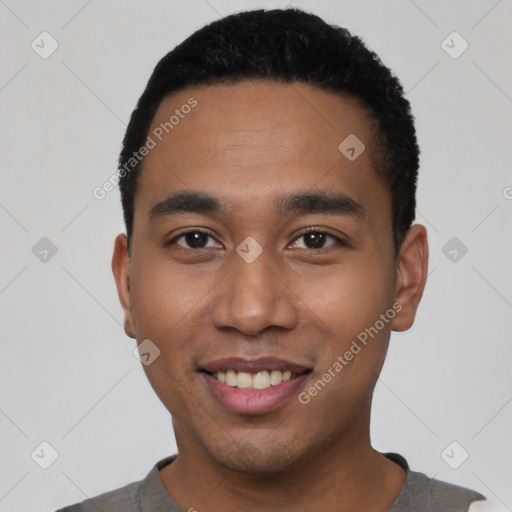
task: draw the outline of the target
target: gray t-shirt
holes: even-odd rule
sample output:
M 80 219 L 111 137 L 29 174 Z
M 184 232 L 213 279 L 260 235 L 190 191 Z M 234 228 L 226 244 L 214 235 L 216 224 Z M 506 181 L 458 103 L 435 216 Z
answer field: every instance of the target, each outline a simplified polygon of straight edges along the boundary
M 410 471 L 407 461 L 400 454 L 386 453 L 385 456 L 397 463 L 406 471 L 406 479 L 396 499 L 388 512 L 466 512 L 471 502 L 478 500 L 486 500 L 484 496 L 477 492 L 455 485 L 429 478 L 423 473 Z M 180 508 L 168 493 L 159 478 L 159 470 L 175 460 L 176 454 L 165 458 L 156 463 L 144 480 L 131 483 L 121 488 L 108 492 L 74 505 L 57 510 L 56 512 L 187 512 Z M 192 506 L 189 510 L 194 510 Z

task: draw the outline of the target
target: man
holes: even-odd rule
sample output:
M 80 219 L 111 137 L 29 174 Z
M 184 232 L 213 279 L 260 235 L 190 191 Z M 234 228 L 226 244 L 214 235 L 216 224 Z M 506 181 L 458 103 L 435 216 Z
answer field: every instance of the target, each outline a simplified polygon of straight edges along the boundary
M 173 419 L 178 454 L 157 462 L 146 478 L 63 511 L 280 511 L 313 510 L 352 511 L 465 511 L 484 495 L 410 470 L 405 459 L 396 453 L 382 454 L 372 448 L 369 434 L 372 393 L 385 359 L 391 331 L 404 331 L 412 325 L 426 282 L 428 253 L 426 229 L 413 223 L 419 151 L 410 106 L 397 79 L 363 43 L 344 29 L 330 26 L 315 16 L 293 9 L 239 13 L 210 24 L 189 37 L 158 63 L 129 122 L 120 159 L 120 186 L 127 233 L 116 237 L 112 266 L 124 315 L 125 333 L 137 340 L 147 378 Z

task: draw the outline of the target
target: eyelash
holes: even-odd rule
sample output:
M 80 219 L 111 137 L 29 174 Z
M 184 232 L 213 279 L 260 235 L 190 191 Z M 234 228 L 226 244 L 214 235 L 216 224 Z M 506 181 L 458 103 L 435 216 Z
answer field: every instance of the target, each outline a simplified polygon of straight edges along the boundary
M 311 233 L 320 234 L 334 239 L 339 246 L 348 246 L 348 244 L 344 241 L 338 237 L 330 233 L 319 228 L 312 227 L 308 227 L 303 231 L 295 238 L 293 243 L 295 243 L 301 238 Z M 169 247 L 180 239 L 188 234 L 195 233 L 201 233 L 210 237 L 210 238 L 214 238 L 211 233 L 202 229 L 196 228 L 191 230 L 181 233 L 169 240 L 164 243 L 164 247 Z M 305 250 L 320 252 L 331 247 L 331 246 L 316 249 L 306 248 Z M 180 247 L 182 249 L 196 252 L 205 249 L 201 248 L 197 249 Z

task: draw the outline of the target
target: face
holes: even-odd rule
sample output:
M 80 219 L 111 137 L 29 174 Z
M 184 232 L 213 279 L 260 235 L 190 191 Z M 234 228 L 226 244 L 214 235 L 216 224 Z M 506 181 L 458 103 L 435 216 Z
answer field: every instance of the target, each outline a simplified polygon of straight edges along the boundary
M 113 265 L 128 335 L 159 349 L 161 354 L 144 368 L 151 385 L 172 416 L 178 447 L 224 467 L 245 472 L 276 472 L 304 461 L 330 446 L 357 446 L 368 434 L 371 394 L 384 360 L 391 331 L 410 327 L 423 289 L 426 271 L 426 240 L 423 227 L 413 226 L 395 261 L 389 192 L 375 171 L 371 150 L 371 128 L 367 115 L 355 100 L 325 92 L 304 84 L 245 83 L 187 89 L 166 98 L 158 110 L 149 133 L 156 143 L 146 156 L 137 187 L 131 257 L 127 255 L 125 235 L 116 238 Z M 338 147 L 352 133 L 366 146 L 359 155 L 360 143 Z

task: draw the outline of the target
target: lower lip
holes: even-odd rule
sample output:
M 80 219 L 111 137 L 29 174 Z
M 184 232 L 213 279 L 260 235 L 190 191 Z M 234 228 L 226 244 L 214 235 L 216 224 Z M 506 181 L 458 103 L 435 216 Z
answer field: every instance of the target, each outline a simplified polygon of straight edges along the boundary
M 295 378 L 277 385 L 262 390 L 242 389 L 232 387 L 222 383 L 212 376 L 204 372 L 200 372 L 209 388 L 222 404 L 232 411 L 243 414 L 261 414 L 273 411 L 285 403 L 297 390 L 307 378 L 309 373 L 303 374 Z

